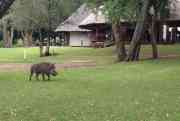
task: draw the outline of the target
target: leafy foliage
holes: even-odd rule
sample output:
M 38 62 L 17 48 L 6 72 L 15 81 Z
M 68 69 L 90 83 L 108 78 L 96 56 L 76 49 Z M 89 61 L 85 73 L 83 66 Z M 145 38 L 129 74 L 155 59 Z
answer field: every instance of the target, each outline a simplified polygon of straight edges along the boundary
M 13 16 L 13 25 L 19 30 L 34 30 L 40 28 L 42 28 L 47 29 L 49 26 L 49 21 L 51 21 L 52 26 L 51 28 L 53 29 L 68 16 L 74 10 L 80 5 L 82 0 L 80 0 L 74 3 L 73 0 L 65 0 L 67 1 L 59 0 L 16 0 L 15 3 L 10 11 L 11 16 Z
M 94 4 L 97 8 L 99 5 L 103 5 L 104 7 L 104 12 L 109 19 L 113 22 L 119 22 L 125 20 L 131 21 L 132 20 L 136 19 L 137 15 L 137 14 L 139 11 L 140 4 L 139 0 L 129 0 L 128 2 L 125 0 L 106 0 L 96 1 L 92 0 L 94 1 L 87 1 L 92 4 Z
M 116 0 L 110 1 L 112 0 L 108 0 L 104 2 L 105 10 L 109 11 L 107 12 L 106 12 L 109 17 L 111 20 L 112 21 L 130 20 L 132 20 L 136 18 L 136 13 L 138 4 L 134 1 L 136 0 L 129 0 L 128 2 L 125 0 Z
M 143 0 L 109 0 L 88 0 L 88 3 L 97 7 L 97 6 L 104 5 L 104 9 L 106 14 L 110 19 L 110 20 L 115 22 L 124 20 L 129 21 L 137 19 L 138 16 L 141 15 L 140 10 L 141 9 L 144 2 Z M 152 2 L 155 8 L 157 13 L 158 13 L 161 18 L 167 17 L 169 14 L 170 9 L 170 5 L 176 4 L 176 1 L 178 0 L 152 0 Z

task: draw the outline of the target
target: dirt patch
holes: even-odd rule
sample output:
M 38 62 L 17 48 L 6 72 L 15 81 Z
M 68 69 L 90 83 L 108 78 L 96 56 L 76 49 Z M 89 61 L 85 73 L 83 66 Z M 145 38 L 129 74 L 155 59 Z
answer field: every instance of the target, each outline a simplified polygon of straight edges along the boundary
M 170 55 L 161 55 L 160 58 L 165 59 L 175 59 L 180 58 L 180 55 L 172 54 Z
M 73 61 L 61 64 L 56 64 L 57 71 L 59 69 L 75 68 L 80 68 L 87 67 L 85 68 L 94 67 L 96 66 L 96 63 L 95 62 L 85 61 L 81 61 L 81 63 L 78 59 L 78 61 Z M 0 64 L 0 72 L 16 71 L 26 71 L 30 69 L 28 68 L 30 68 L 32 64 L 24 64 L 8 63 L 3 63 L 5 64 Z
M 176 54 L 165 54 L 159 53 L 159 57 L 157 58 L 162 59 L 179 59 L 180 57 L 180 55 Z M 144 60 L 152 59 L 152 54 L 147 54 L 145 55 L 142 56 L 144 57 L 140 57 Z

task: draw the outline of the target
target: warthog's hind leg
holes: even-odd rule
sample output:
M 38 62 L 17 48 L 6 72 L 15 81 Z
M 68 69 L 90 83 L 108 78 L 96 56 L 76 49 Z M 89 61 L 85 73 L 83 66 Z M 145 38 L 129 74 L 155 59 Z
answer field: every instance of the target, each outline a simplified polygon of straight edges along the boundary
M 32 72 L 31 71 L 29 78 L 29 80 L 30 82 L 34 73 Z

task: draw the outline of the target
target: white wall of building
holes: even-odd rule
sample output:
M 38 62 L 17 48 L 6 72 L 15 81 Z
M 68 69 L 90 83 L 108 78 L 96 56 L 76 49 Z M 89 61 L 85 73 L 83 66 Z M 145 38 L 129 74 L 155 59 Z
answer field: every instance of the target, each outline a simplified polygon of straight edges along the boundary
M 69 42 L 70 46 L 90 46 L 91 45 L 91 41 L 88 35 L 88 32 L 70 32 L 70 42 L 69 40 L 70 44 Z

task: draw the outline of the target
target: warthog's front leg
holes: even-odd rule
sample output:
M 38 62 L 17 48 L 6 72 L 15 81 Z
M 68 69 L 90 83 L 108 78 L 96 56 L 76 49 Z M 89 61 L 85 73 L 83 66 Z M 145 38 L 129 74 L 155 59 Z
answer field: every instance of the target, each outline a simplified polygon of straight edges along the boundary
M 29 78 L 29 80 L 30 82 L 34 73 L 31 72 Z
M 45 74 L 42 74 L 42 79 L 45 80 Z
M 46 74 L 48 78 L 49 81 L 50 79 L 50 74 Z
M 36 73 L 36 79 L 39 80 L 39 73 Z

